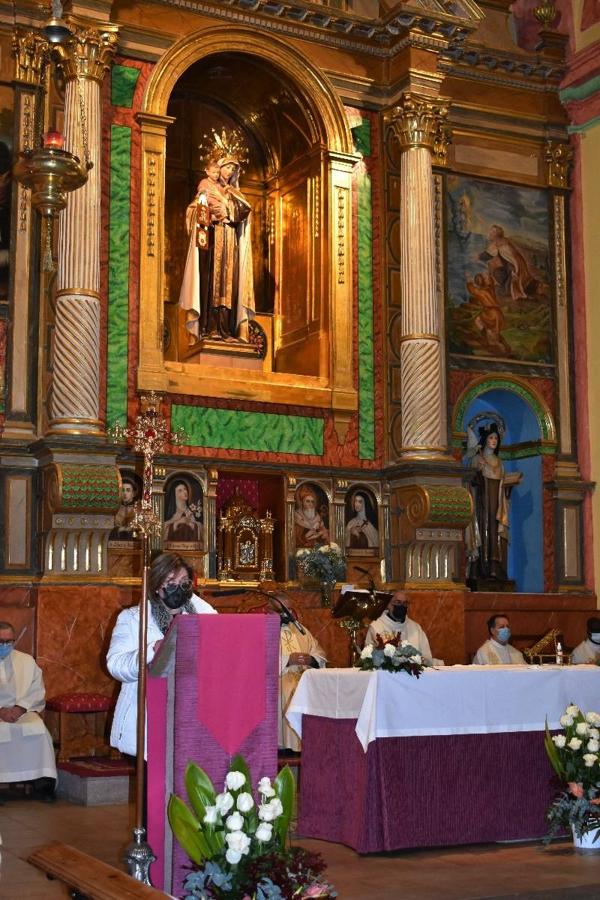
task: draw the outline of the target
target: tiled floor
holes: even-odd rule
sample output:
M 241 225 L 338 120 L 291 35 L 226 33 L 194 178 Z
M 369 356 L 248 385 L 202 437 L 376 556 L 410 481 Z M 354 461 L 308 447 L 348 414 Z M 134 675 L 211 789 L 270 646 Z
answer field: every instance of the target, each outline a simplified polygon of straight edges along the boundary
M 320 851 L 328 863 L 327 876 L 337 889 L 340 900 L 472 900 L 476 898 L 518 898 L 589 900 L 600 898 L 600 854 L 577 854 L 566 841 L 545 849 L 538 844 L 491 845 L 437 850 L 401 852 L 376 856 L 360 857 L 348 848 L 316 841 L 301 841 L 303 845 Z M 66 898 L 66 889 L 47 878 L 25 861 L 32 848 L 52 840 L 69 843 L 103 861 L 119 867 L 123 850 L 130 838 L 132 809 L 126 806 L 80 807 L 61 801 L 49 806 L 32 800 L 9 801 L 0 808 L 0 832 L 3 842 L 0 869 L 0 898 L 8 898 Z

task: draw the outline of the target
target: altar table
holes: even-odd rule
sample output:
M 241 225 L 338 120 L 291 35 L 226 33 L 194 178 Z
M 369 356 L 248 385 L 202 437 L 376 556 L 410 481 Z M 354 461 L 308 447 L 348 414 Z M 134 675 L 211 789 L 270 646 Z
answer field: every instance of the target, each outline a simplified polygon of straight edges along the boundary
M 302 677 L 287 716 L 303 739 L 302 772 L 299 830 L 300 835 L 343 843 L 362 853 L 406 848 L 539 838 L 547 832 L 545 812 L 558 788 L 544 751 L 543 736 L 546 716 L 551 729 L 559 728 L 559 718 L 571 701 L 586 711 L 600 711 L 600 668 L 593 666 L 562 667 L 546 666 L 454 666 L 425 671 L 418 680 L 402 673 L 364 672 L 350 669 L 308 670 Z

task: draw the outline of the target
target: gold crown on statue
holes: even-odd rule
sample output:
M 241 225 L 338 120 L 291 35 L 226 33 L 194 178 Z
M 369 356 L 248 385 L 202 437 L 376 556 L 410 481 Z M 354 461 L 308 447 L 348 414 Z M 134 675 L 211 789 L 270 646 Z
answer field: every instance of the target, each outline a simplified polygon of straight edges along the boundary
M 199 148 L 201 157 L 206 165 L 213 163 L 224 165 L 229 162 L 233 163 L 242 168 L 248 161 L 248 148 L 239 130 L 233 129 L 228 132 L 225 128 L 221 129 L 220 133 L 213 128 L 211 134 L 205 134 Z

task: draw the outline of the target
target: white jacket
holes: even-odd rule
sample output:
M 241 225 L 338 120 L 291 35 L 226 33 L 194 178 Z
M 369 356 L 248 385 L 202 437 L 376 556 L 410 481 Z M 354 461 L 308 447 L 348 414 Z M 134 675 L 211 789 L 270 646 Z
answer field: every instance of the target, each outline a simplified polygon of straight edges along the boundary
M 137 716 L 138 662 L 139 621 L 140 605 L 123 610 L 119 615 L 113 631 L 107 657 L 107 667 L 110 674 L 122 684 L 116 706 L 111 732 L 110 743 L 124 754 L 135 755 L 137 743 L 136 736 Z M 147 646 L 147 663 L 151 662 L 154 656 L 153 644 L 162 639 L 163 635 L 153 618 L 150 605 L 148 611 Z M 209 614 L 217 612 L 211 605 L 194 594 L 191 601 L 199 614 Z

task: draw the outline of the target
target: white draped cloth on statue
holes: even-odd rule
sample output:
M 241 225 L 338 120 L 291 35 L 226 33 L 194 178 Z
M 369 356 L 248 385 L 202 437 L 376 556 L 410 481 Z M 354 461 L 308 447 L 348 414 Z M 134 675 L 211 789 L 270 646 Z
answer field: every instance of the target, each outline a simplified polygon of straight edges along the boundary
M 281 626 L 280 645 L 280 698 L 279 721 L 279 747 L 297 751 L 301 750 L 301 743 L 298 736 L 286 719 L 286 712 L 291 702 L 301 676 L 308 667 L 295 665 L 287 666 L 291 654 L 296 653 L 306 654 L 312 656 L 321 668 L 325 667 L 327 660 L 324 651 L 311 633 L 305 628 L 305 634 L 300 633 L 294 626 L 286 624 Z
M 43 777 L 56 778 L 55 756 L 51 737 L 39 713 L 43 711 L 45 704 L 45 691 L 41 670 L 31 655 L 13 650 L 6 659 L 0 661 L 0 708 L 21 706 L 27 711 L 14 723 L 0 722 L 0 774 L 3 782 L 28 781 Z

